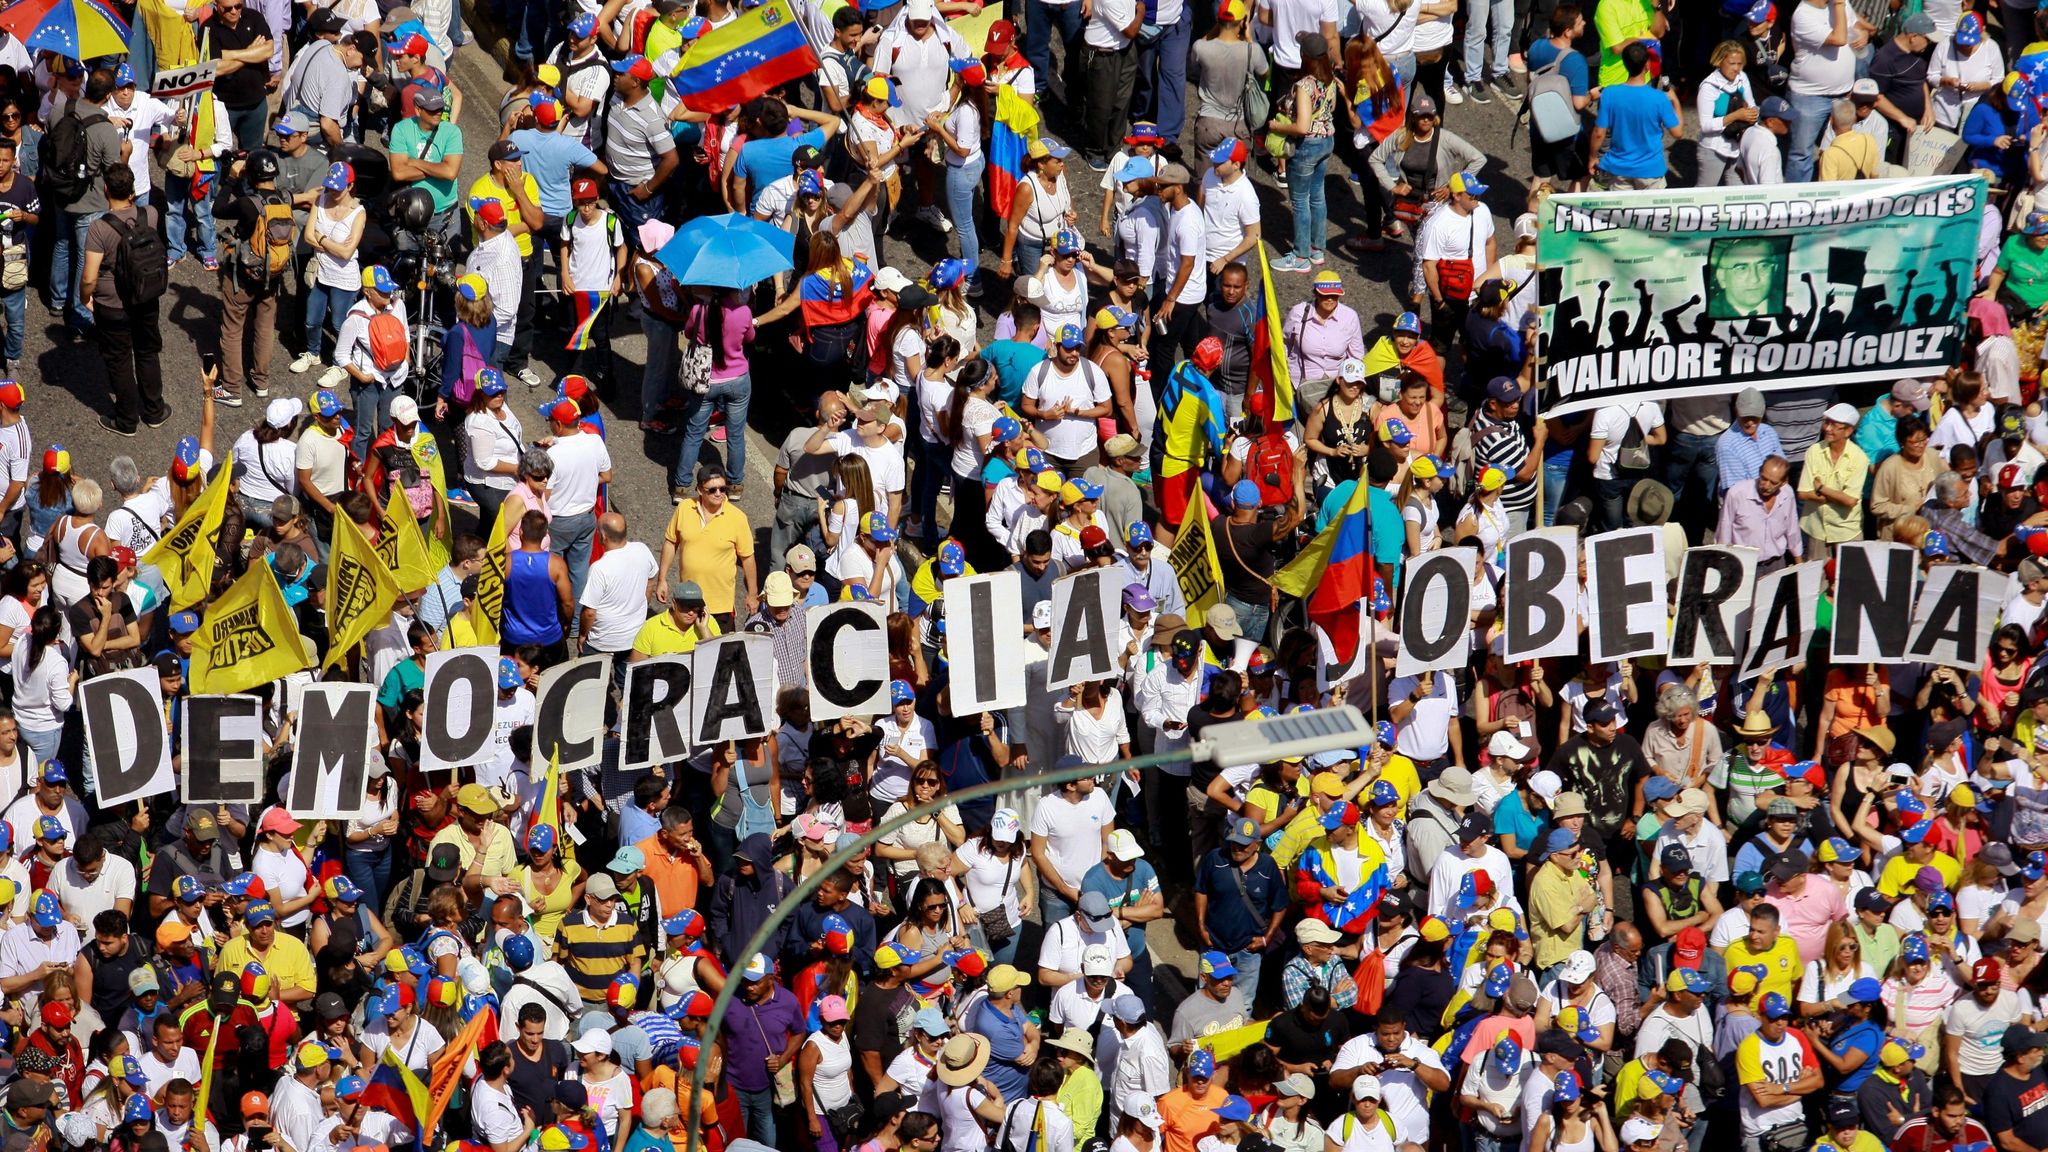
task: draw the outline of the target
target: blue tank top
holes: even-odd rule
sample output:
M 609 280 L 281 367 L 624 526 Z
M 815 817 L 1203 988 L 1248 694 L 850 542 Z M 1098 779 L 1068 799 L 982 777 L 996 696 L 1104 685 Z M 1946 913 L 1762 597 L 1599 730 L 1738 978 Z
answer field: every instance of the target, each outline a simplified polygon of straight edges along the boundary
M 556 593 L 549 572 L 550 552 L 511 552 L 505 600 L 505 640 L 515 644 L 550 645 L 562 638 L 563 632 L 558 612 Z

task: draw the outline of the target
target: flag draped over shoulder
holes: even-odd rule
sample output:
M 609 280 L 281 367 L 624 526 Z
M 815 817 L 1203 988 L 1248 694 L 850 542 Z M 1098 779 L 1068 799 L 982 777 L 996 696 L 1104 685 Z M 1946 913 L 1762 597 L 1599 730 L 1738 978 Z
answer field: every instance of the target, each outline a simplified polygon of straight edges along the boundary
M 1369 546 L 1369 486 L 1362 481 L 1356 483 L 1345 507 L 1297 557 L 1273 576 L 1272 585 L 1285 594 L 1305 599 L 1309 620 L 1327 633 L 1339 664 L 1349 664 L 1357 654 L 1361 623 L 1356 604 L 1371 591 L 1373 575 Z
M 1259 416 L 1269 427 L 1293 421 L 1295 414 L 1294 388 L 1287 360 L 1281 310 L 1277 301 L 1266 244 L 1261 240 L 1257 245 L 1263 293 L 1256 299 L 1260 315 L 1253 323 L 1250 371 L 1245 404 L 1247 410 Z
M 158 540 L 140 559 L 157 568 L 168 590 L 171 607 L 175 610 L 192 607 L 204 600 L 212 585 L 217 558 L 215 537 L 224 517 L 226 501 L 232 485 L 228 479 L 231 463 L 224 463 L 170 532 Z
M 392 1116 L 406 1129 L 414 1133 L 413 1148 L 421 1152 L 427 1147 L 427 1136 L 418 1120 L 431 1109 L 431 1094 L 415 1073 L 403 1064 L 395 1048 L 387 1047 L 366 1085 L 363 1104 Z
M 1017 93 L 1011 83 L 998 86 L 988 153 L 990 161 L 988 172 L 992 206 L 998 218 L 1008 218 L 1016 189 L 1025 177 L 1029 144 L 1038 137 L 1042 120 L 1036 108 Z
M 376 550 L 402 590 L 409 591 L 426 588 L 433 583 L 440 568 L 431 564 L 425 538 L 401 489 L 394 484 L 382 517 L 382 529 Z
M 758 7 L 743 10 L 737 18 L 690 43 L 669 86 L 689 110 L 709 113 L 736 106 L 819 69 L 820 64 L 787 0 L 769 0 Z
M 389 621 L 391 610 L 400 593 L 397 582 L 379 554 L 348 515 L 334 516 L 327 568 L 328 578 L 326 608 L 332 631 L 327 665 L 336 665 L 371 632 Z
M 311 666 L 299 636 L 298 624 L 285 600 L 269 563 L 254 564 L 208 608 L 196 637 L 190 661 L 190 690 L 195 694 L 239 693 Z

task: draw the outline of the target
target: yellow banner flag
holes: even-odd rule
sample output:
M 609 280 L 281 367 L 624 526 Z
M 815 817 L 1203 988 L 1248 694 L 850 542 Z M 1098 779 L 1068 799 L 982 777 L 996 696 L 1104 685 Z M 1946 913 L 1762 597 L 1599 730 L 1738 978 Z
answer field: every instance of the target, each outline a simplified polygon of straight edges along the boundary
M 233 486 L 229 480 L 231 462 L 223 462 L 220 469 L 170 532 L 158 540 L 141 558 L 142 562 L 157 567 L 167 587 L 171 606 L 174 610 L 189 608 L 202 602 L 211 588 L 217 559 L 215 536 L 223 520 L 226 501 Z
M 1270 1021 L 1261 1021 L 1221 1031 L 1197 1038 L 1194 1043 L 1196 1047 L 1207 1049 L 1219 1065 L 1255 1044 L 1264 1041 Z
M 328 577 L 326 607 L 331 633 L 327 665 L 335 665 L 371 632 L 389 622 L 392 606 L 401 594 L 397 581 L 352 519 L 345 515 L 335 515 L 327 565 Z
M 432 566 L 426 542 L 402 489 L 394 484 L 382 517 L 382 532 L 375 548 L 403 591 L 416 591 L 432 586 L 440 570 Z
M 488 540 L 478 581 L 476 633 L 476 645 L 494 645 L 500 643 L 500 632 L 509 558 L 507 519 L 501 513 Z
M 559 764 L 559 749 L 551 754 L 542 794 L 534 816 L 533 827 L 548 827 L 553 830 L 555 842 L 563 860 L 575 860 L 574 844 L 564 833 L 561 824 L 561 772 Z
M 1207 610 L 1221 601 L 1223 594 L 1223 578 L 1215 542 L 1211 533 L 1206 502 L 1198 487 L 1168 557 L 1186 603 L 1186 623 L 1191 628 L 1200 628 Z
M 269 563 L 256 563 L 208 607 L 196 637 L 190 661 L 190 690 L 195 694 L 224 694 L 244 691 L 312 666 L 299 637 L 298 623 L 284 600 Z
M 194 26 L 162 0 L 139 0 L 135 6 L 136 17 L 146 28 L 153 47 L 156 67 L 160 70 L 176 69 L 198 61 L 202 57 L 194 33 Z

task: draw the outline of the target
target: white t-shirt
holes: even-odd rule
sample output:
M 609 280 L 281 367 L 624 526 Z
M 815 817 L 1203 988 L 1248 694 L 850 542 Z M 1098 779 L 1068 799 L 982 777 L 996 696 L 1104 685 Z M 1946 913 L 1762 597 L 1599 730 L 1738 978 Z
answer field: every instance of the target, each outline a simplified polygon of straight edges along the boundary
M 1046 439 L 1048 453 L 1062 459 L 1080 458 L 1095 451 L 1098 446 L 1097 426 L 1093 418 L 1080 416 L 1077 412 L 1110 402 L 1111 394 L 1108 380 L 1099 367 L 1086 359 L 1079 361 L 1071 371 L 1063 371 L 1053 359 L 1047 359 L 1030 373 L 1023 387 L 1023 397 L 1036 401 L 1041 411 L 1068 402 L 1072 410 L 1056 420 L 1038 419 L 1035 424 Z
M 1136 0 L 1097 0 L 1090 9 L 1091 15 L 1083 30 L 1083 39 L 1088 46 L 1106 51 L 1119 51 L 1131 44 L 1132 40 L 1124 32 L 1138 12 Z
M 49 876 L 48 888 L 58 899 L 67 918 L 90 927 L 98 913 L 115 908 L 116 899 L 135 899 L 137 879 L 134 865 L 110 851 L 105 857 L 98 877 L 89 884 L 84 881 L 74 860 L 68 860 Z
M 1173 211 L 1168 222 L 1166 238 L 1154 283 L 1171 287 L 1183 257 L 1193 257 L 1196 265 L 1175 298 L 1175 305 L 1199 305 L 1206 299 L 1207 283 L 1202 257 L 1207 245 L 1202 211 L 1191 200 Z
M 1289 69 L 1299 69 L 1301 61 L 1297 35 L 1304 32 L 1321 32 L 1323 24 L 1337 25 L 1341 20 L 1337 0 L 1277 0 L 1264 6 L 1271 10 L 1271 38 L 1268 50 L 1275 65 Z
M 609 291 L 616 267 L 613 244 L 618 228 L 616 217 L 607 209 L 599 212 L 594 222 L 585 223 L 580 212 L 574 212 L 563 223 L 563 236 L 570 244 L 570 271 L 578 291 Z
M 590 512 L 594 509 L 601 474 L 612 471 L 613 464 L 603 438 L 586 430 L 573 434 L 557 436 L 548 453 L 555 466 L 549 486 L 549 505 L 556 517 L 572 516 Z
M 296 466 L 297 444 L 283 437 L 266 444 L 258 444 L 252 429 L 238 437 L 231 450 L 231 455 L 239 469 L 238 492 L 249 500 L 266 505 L 278 495 L 296 494 Z
M 151 185 L 149 168 L 152 145 L 160 130 L 173 124 L 175 117 L 174 106 L 138 90 L 128 108 L 121 108 L 116 100 L 110 99 L 104 107 L 108 117 L 121 131 L 122 138 L 132 144 L 128 164 L 136 178 L 136 187 L 147 191 Z
M 308 870 L 296 853 L 281 853 L 260 847 L 253 854 L 251 869 L 263 880 L 274 906 L 303 898 L 308 894 Z M 312 914 L 309 906 L 289 915 L 280 914 L 279 928 L 296 928 L 309 922 Z
M 978 912 L 995 909 L 1000 898 L 1013 926 L 1022 922 L 1019 898 L 1022 883 L 1021 872 L 1033 866 L 1027 854 L 1021 850 L 1015 858 L 1006 861 L 985 850 L 978 839 L 970 839 L 955 851 L 956 859 L 968 869 L 961 877 L 969 902 Z
M 479 1140 L 493 1144 L 516 1140 L 527 1130 L 509 1091 L 498 1088 L 480 1079 L 473 1082 L 471 1089 L 472 1107 L 472 1123 Z
M 31 457 L 35 455 L 34 441 L 27 420 L 21 419 L 10 427 L 0 427 L 0 471 L 4 471 L 4 477 L 0 477 L 0 483 L 23 483 L 22 491 L 6 510 L 11 511 L 24 507 L 27 482 L 41 463 L 37 458 L 32 465 Z M 138 555 L 143 549 L 137 548 Z
M 1946 1035 L 1960 1037 L 1958 1057 L 1961 1072 L 1967 1076 L 1989 1076 L 2002 1068 L 2002 1036 L 2019 1019 L 2020 1003 L 2014 991 L 2003 988 L 1993 1004 L 1987 1007 L 1970 994 L 1961 995 L 1944 1010 L 1942 1018 L 1943 1031 Z
M 1201 188 L 1203 218 L 1208 237 L 1207 258 L 1211 262 L 1228 254 L 1242 243 L 1247 233 L 1261 222 L 1260 209 L 1254 183 L 1242 173 L 1232 183 L 1222 183 L 1213 167 L 1204 177 Z
M 633 540 L 622 547 L 608 549 L 590 568 L 579 606 L 593 609 L 593 622 L 587 637 L 589 648 L 599 652 L 629 651 L 640 627 L 646 622 L 648 605 L 648 582 L 658 576 L 658 563 L 646 545 Z
M 1417 18 L 1413 6 L 1397 14 L 1386 0 L 1353 0 L 1353 6 L 1361 19 L 1362 29 L 1366 35 L 1377 38 L 1377 44 L 1383 56 L 1390 58 L 1400 56 L 1413 50 L 1418 28 Z
M 880 749 L 899 747 L 912 758 L 907 760 L 893 752 L 884 752 L 878 761 L 870 786 L 871 797 L 885 804 L 903 799 L 908 794 L 910 777 L 915 765 L 937 746 L 936 730 L 930 720 L 915 715 L 909 725 L 900 725 L 891 714 L 877 721 L 875 727 L 881 738 Z
M 1600 409 L 1593 420 L 1590 436 L 1604 441 L 1603 451 L 1595 463 L 1594 475 L 1596 479 L 1613 479 L 1620 449 L 1628 434 L 1629 425 L 1632 419 L 1639 425 L 1645 436 L 1664 425 L 1661 405 L 1653 403 L 1640 403 L 1633 406 L 1613 405 Z
M 1112 965 L 1130 955 L 1128 942 L 1122 926 L 1112 926 L 1109 930 L 1097 933 L 1085 931 L 1074 916 L 1069 916 L 1055 923 L 1047 930 L 1039 958 L 1039 967 L 1058 971 L 1076 973 L 1080 971 L 1083 953 L 1086 948 L 1099 946 L 1108 950 Z
M 1965 91 L 1969 86 L 1996 83 L 2005 75 L 2006 70 L 2000 45 L 1992 38 L 1986 36 L 1968 56 L 1963 55 L 1953 39 L 1936 46 L 1930 64 L 1927 79 L 1936 126 L 1950 130 L 1958 129 L 1968 109 L 1982 94 Z M 1943 77 L 1955 77 L 1959 84 L 1954 87 L 1942 86 Z
M 1736 166 L 1742 183 L 1751 186 L 1769 186 L 1784 183 L 1783 155 L 1777 134 L 1760 124 L 1750 124 L 1742 133 L 1739 140 Z
M 1114 823 L 1114 811 L 1107 794 L 1097 787 L 1076 802 L 1070 801 L 1064 793 L 1049 795 L 1039 800 L 1032 815 L 1029 830 L 1032 837 L 1044 837 L 1046 852 L 1056 871 L 1069 885 L 1077 889 L 1089 870 L 1102 859 L 1103 831 Z
M 1847 0 L 1829 0 L 1819 4 L 1801 1 L 1792 16 L 1791 39 L 1794 50 L 1790 71 L 1789 91 L 1796 96 L 1842 96 L 1848 93 L 1855 80 L 1855 54 L 1848 44 L 1829 46 L 1825 42 L 1833 32 L 1833 16 L 1830 4 L 1838 2 L 1847 6 Z M 1849 20 L 1855 20 L 1852 7 Z
M 1938 454 L 1945 459 L 1949 450 L 1958 445 L 1976 446 L 1995 429 L 1995 415 L 1990 404 L 1982 404 L 1974 417 L 1966 416 L 1959 406 L 1952 406 L 1947 409 L 1929 439 L 1927 451 Z
M 871 447 L 848 432 L 839 432 L 828 437 L 827 443 L 837 455 L 858 455 L 868 464 L 873 489 L 878 495 L 904 492 L 906 473 L 902 450 L 893 441 Z
M 979 437 L 990 433 L 1001 413 L 990 401 L 978 396 L 969 396 L 962 411 L 959 447 L 953 449 L 950 461 L 952 472 L 958 477 L 977 477 L 986 462 L 986 454 L 980 447 Z
M 1484 204 L 1478 204 L 1468 217 L 1451 210 L 1438 211 L 1430 216 L 1417 239 L 1416 258 L 1420 260 L 1470 260 L 1476 273 L 1484 270 L 1488 242 L 1495 235 L 1495 225 L 1491 213 Z
M 1106 764 L 1119 758 L 1121 746 L 1130 744 L 1130 738 L 1120 692 L 1115 689 L 1108 689 L 1103 711 L 1099 718 L 1086 709 L 1063 701 L 1054 709 L 1054 717 L 1065 729 L 1065 752 L 1095 764 Z

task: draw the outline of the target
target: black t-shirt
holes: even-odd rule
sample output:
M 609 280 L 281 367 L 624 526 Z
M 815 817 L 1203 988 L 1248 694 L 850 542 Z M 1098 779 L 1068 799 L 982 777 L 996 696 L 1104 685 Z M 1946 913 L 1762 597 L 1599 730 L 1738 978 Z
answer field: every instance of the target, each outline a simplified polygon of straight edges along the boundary
M 1262 517 L 1247 524 L 1234 523 L 1228 513 L 1211 521 L 1212 538 L 1216 541 L 1218 558 L 1223 573 L 1225 590 L 1228 595 L 1248 604 L 1265 604 L 1269 596 L 1269 583 L 1276 565 L 1274 528 L 1276 521 Z
M 1434 1042 L 1443 1031 L 1442 1014 L 1456 989 L 1455 981 L 1447 971 L 1428 970 L 1403 966 L 1399 971 L 1384 1000 L 1383 1009 L 1401 1013 L 1406 1021 L 1408 1031 L 1427 1042 Z
M 880 1055 L 882 1065 L 885 1069 L 903 1049 L 915 1007 L 914 998 L 907 985 L 889 989 L 869 983 L 863 985 L 852 1015 L 850 1034 L 855 1050 L 861 1052 L 875 1051 Z
M 528 1058 L 517 1042 L 511 1045 L 512 1066 L 508 1084 L 509 1090 L 516 1104 L 530 1108 L 538 1115 L 549 1115 L 548 1107 L 554 1099 L 555 1086 L 572 1062 L 567 1045 L 559 1040 L 543 1040 L 539 1058 Z
M 268 62 L 256 65 L 246 65 L 227 75 L 216 78 L 213 89 L 224 108 L 240 110 L 262 105 L 266 98 L 265 88 L 270 75 Z M 236 27 L 230 27 L 217 14 L 205 24 L 217 60 L 227 52 L 245 50 L 260 39 L 271 38 L 272 33 L 264 17 L 253 8 L 245 8 Z
M 2039 1069 L 2023 1080 L 2017 1080 L 2002 1070 L 1992 1076 L 1984 1094 L 1984 1123 L 1994 1138 L 2010 1131 L 2022 1142 L 2038 1148 L 2048 1143 L 2048 1079 Z
M 1268 1027 L 1267 1040 L 1276 1050 L 1279 1059 L 1287 1063 L 1304 1064 L 1315 1063 L 1333 1056 L 1351 1036 L 1351 1030 L 1345 1013 L 1332 1009 L 1320 1023 L 1312 1024 L 1305 1020 L 1299 1008 L 1276 1016 Z
M 1931 53 L 1916 54 L 1908 52 L 1894 39 L 1879 47 L 1873 55 L 1869 69 L 1869 76 L 1878 86 L 1880 94 L 1906 116 L 1917 119 L 1924 113 L 1924 86 L 1927 80 Z
M 66 610 L 73 637 L 83 637 L 93 635 L 97 630 L 99 616 L 91 596 L 86 596 Z M 127 596 L 118 594 L 111 597 L 111 603 L 120 615 L 120 620 L 109 627 L 109 637 L 120 633 L 126 626 L 136 622 L 137 617 Z M 81 659 L 86 658 L 81 644 Z

